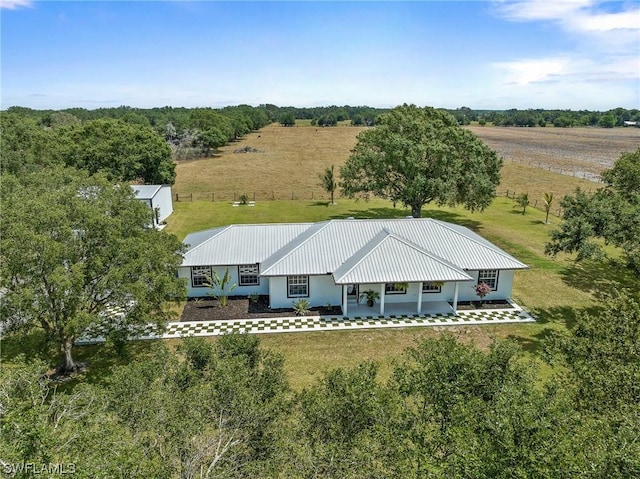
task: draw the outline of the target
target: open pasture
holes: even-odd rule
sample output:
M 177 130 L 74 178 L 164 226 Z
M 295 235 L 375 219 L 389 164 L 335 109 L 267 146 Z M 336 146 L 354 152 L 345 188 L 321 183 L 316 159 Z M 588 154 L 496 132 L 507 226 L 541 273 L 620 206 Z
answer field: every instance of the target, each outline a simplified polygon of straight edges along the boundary
M 337 169 L 345 162 L 357 140 L 356 135 L 365 128 L 342 126 L 326 128 L 307 126 L 285 127 L 272 124 L 220 149 L 213 157 L 179 162 L 177 166 L 177 179 L 173 189 L 181 201 L 232 201 L 244 193 L 258 201 L 286 199 L 319 200 L 326 199 L 328 195 L 319 187 L 319 177 L 328 166 L 335 165 Z M 510 128 L 485 126 L 469 128 L 506 159 L 498 192 L 501 196 L 507 192 L 528 193 L 532 202 L 541 201 L 544 192 L 552 192 L 559 198 L 574 191 L 577 186 L 587 190 L 597 188 L 598 184 L 581 177 L 594 178 L 617 159 L 623 151 L 635 151 L 640 145 L 640 129 L 632 128 L 603 129 L 599 128 Z M 249 153 L 233 153 L 245 147 L 251 147 L 260 151 Z M 565 175 L 554 174 L 562 170 Z

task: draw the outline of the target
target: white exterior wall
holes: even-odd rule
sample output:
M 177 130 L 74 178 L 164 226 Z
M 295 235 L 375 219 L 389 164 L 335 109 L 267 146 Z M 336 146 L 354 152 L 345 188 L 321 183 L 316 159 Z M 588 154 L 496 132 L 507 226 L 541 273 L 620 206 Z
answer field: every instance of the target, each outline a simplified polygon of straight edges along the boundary
M 500 270 L 498 276 L 497 290 L 492 292 L 485 296 L 484 300 L 505 300 L 511 298 L 514 274 L 514 270 Z M 474 281 L 460 283 L 459 294 L 458 301 L 478 301 L 479 299 L 475 291 L 475 287 L 478 283 L 478 271 L 467 271 L 468 274 L 474 278 Z
M 269 278 L 260 277 L 260 284 L 252 286 L 239 286 L 238 266 L 232 265 L 230 266 L 218 266 L 213 268 L 222 279 L 228 267 L 231 279 L 229 285 L 237 284 L 236 288 L 227 294 L 230 296 L 248 296 L 252 294 L 256 294 L 265 295 L 269 294 Z M 187 297 L 206 297 L 216 292 L 214 289 L 205 287 L 193 287 L 191 284 L 191 267 L 180 267 L 178 273 L 178 277 L 187 279 Z
M 325 275 L 321 276 L 309 276 L 309 297 L 299 298 L 293 298 L 287 297 L 287 277 L 273 277 L 269 278 L 270 282 L 269 294 L 270 298 L 270 306 L 273 308 L 291 308 L 293 302 L 299 299 L 305 299 L 309 301 L 311 307 L 324 306 L 328 304 L 335 306 L 341 305 L 342 301 L 342 287 L 339 285 L 335 285 L 332 275 Z
M 159 210 L 158 220 L 160 223 L 166 219 L 173 211 L 172 196 L 171 185 L 163 185 L 154 196 L 151 201 L 151 207 L 154 212 L 154 225 L 157 226 L 155 216 L 155 209 L 158 208 Z
M 418 299 L 420 284 L 418 283 L 410 283 L 406 293 L 394 293 L 385 295 L 385 304 L 394 303 L 407 303 L 405 302 L 417 303 Z M 444 283 L 441 288 L 441 292 L 437 293 L 422 293 L 422 303 L 433 301 L 446 301 L 453 300 L 454 295 L 455 283 Z M 362 293 L 370 289 L 380 293 L 381 289 L 381 285 L 379 284 L 359 284 L 359 292 Z M 366 298 L 359 301 L 362 303 L 366 302 Z M 379 303 L 378 299 L 375 304 Z

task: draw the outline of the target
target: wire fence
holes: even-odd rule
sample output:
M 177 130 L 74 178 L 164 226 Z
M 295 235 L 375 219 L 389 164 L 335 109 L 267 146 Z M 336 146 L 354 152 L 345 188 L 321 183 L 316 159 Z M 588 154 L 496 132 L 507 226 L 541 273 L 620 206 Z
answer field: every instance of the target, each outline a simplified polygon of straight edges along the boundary
M 179 202 L 207 201 L 216 202 L 224 202 L 235 203 L 244 201 L 246 202 L 288 200 L 330 201 L 330 197 L 326 192 L 318 190 L 285 192 L 273 190 L 269 192 L 253 192 L 249 193 L 229 192 L 208 192 L 174 193 L 174 201 Z M 559 198 L 556 199 L 549 209 L 549 213 L 557 217 L 562 217 L 562 209 L 559 203 Z M 533 199 L 527 206 L 546 212 L 546 207 L 543 200 L 539 199 Z M 507 190 L 496 195 L 500 197 L 505 197 L 514 200 L 514 206 L 519 193 L 514 190 Z M 337 193 L 334 196 L 335 201 L 344 197 Z
M 508 161 L 534 167 L 552 172 L 559 173 L 566 176 L 569 176 L 599 183 L 603 182 L 599 174 L 592 171 L 582 170 L 574 168 L 563 168 L 543 161 L 531 160 L 523 160 L 515 158 L 508 158 Z
M 248 192 L 228 191 L 208 192 L 174 193 L 174 201 L 179 202 L 204 201 L 219 202 L 237 202 L 243 199 L 249 201 L 301 200 L 331 201 L 328 193 L 319 190 L 297 191 L 273 191 Z M 336 192 L 334 199 L 343 198 Z

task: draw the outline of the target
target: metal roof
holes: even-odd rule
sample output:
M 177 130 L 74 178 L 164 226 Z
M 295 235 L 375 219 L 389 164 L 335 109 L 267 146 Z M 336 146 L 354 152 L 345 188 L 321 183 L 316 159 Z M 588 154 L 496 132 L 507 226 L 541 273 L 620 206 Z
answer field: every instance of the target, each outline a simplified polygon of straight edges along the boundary
M 468 274 L 444 260 L 433 255 L 407 240 L 387 231 L 383 230 L 357 253 L 339 267 L 333 274 L 336 284 L 415 282 L 430 281 L 469 281 L 473 279 Z
M 355 265 L 359 258 L 366 256 L 367 250 L 379 243 L 370 243 L 375 239 L 386 244 L 377 254 L 379 261 L 388 261 L 395 254 L 408 254 L 422 262 L 423 267 L 436 268 L 435 262 L 441 261 L 451 267 L 461 270 L 498 269 L 523 269 L 527 266 L 466 227 L 426 218 L 422 219 L 360 220 L 334 220 L 318 223 L 257 225 L 237 225 L 191 234 L 185 239 L 185 243 L 192 241 L 195 246 L 191 247 L 185 256 L 184 266 L 261 263 L 261 275 L 266 276 L 307 275 L 322 275 L 340 272 L 346 274 L 345 265 Z M 403 261 L 401 270 L 409 274 L 412 267 L 409 261 Z M 383 240 L 381 234 L 392 237 L 392 241 Z M 363 272 L 366 266 L 360 265 Z
M 183 266 L 218 265 L 230 265 L 262 263 L 268 258 L 312 226 L 313 222 L 294 224 L 234 225 L 193 233 L 187 236 L 183 242 L 188 249 L 184 256 Z
M 131 185 L 131 189 L 132 188 L 137 199 L 143 200 L 148 199 L 152 199 L 160 189 L 163 185 Z

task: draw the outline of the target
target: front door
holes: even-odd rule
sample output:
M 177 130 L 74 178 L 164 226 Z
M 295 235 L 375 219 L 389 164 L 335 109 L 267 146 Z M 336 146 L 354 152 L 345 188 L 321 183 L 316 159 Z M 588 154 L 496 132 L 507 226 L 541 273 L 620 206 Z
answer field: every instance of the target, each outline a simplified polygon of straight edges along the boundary
M 349 302 L 353 302 L 357 304 L 359 304 L 359 286 L 356 284 L 351 284 L 347 286 L 347 299 Z

